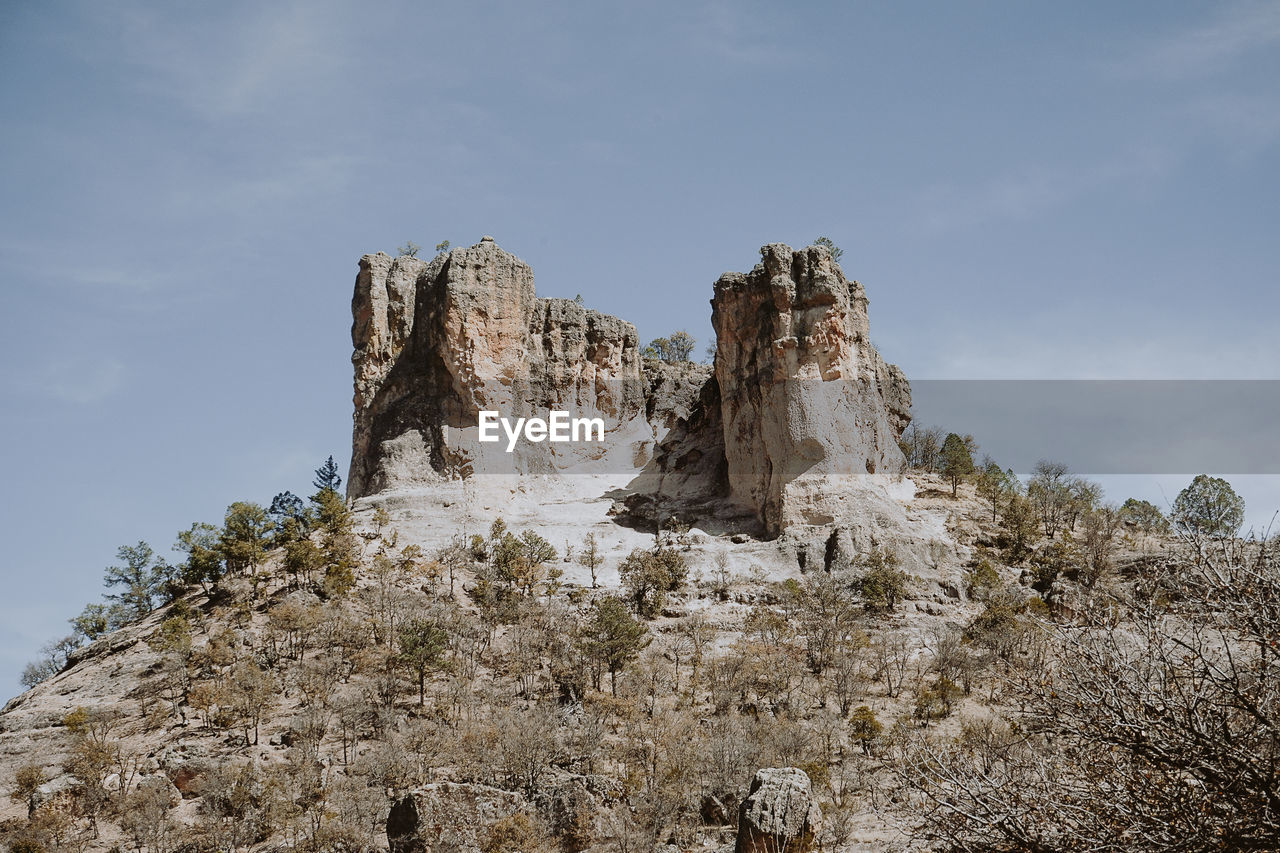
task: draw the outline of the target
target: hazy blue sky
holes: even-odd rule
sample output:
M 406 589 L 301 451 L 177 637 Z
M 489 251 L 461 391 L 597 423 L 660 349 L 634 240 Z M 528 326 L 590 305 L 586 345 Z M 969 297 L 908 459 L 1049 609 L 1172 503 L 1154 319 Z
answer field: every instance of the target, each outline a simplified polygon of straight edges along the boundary
M 1277 378 L 1280 247 L 1280 4 L 1274 3 L 684 3 L 36 3 L 0 5 L 0 303 L 3 601 L 0 605 L 0 694 L 17 692 L 17 671 L 99 588 L 117 546 L 143 537 L 165 553 L 179 527 L 219 519 L 227 502 L 308 489 L 312 469 L 331 452 L 346 466 L 350 437 L 349 298 L 359 255 L 413 241 L 472 244 L 487 232 L 534 267 L 541 295 L 574 296 L 635 322 L 646 339 L 683 327 L 707 339 L 711 284 L 722 271 L 750 269 L 763 242 L 807 243 L 825 233 L 845 249 L 844 269 L 868 287 L 875 342 L 913 378 Z M 1244 488 L 1255 524 L 1280 503 L 1270 480 Z

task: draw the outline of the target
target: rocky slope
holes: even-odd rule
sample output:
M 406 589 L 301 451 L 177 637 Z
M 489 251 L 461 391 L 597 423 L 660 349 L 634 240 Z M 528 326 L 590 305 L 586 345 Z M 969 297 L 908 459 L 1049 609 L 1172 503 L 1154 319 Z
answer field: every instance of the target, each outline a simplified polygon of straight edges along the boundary
M 62 832 L 90 851 L 133 845 L 149 850 L 426 850 L 446 836 L 466 851 L 652 849 L 659 838 L 692 846 L 766 850 L 779 832 L 803 845 L 859 838 L 873 850 L 901 836 L 881 814 L 857 814 L 825 775 L 853 767 L 844 719 L 856 697 L 890 720 L 910 713 L 899 680 L 924 654 L 930 639 L 977 612 L 963 580 L 986 511 L 971 495 L 958 500 L 904 478 L 896 440 L 910 415 L 907 380 L 868 343 L 866 297 L 821 248 L 764 247 L 760 266 L 717 281 L 712 306 L 718 338 L 715 366 L 645 360 L 633 326 L 570 301 L 537 298 L 530 267 L 487 240 L 427 261 L 374 255 L 363 258 L 353 301 L 355 407 L 350 492 L 354 532 L 310 534 L 326 561 L 353 560 L 355 586 L 341 590 L 288 568 L 289 546 L 278 547 L 254 571 L 237 570 L 73 654 L 65 670 L 9 703 L 0 717 L 0 779 L 37 771 L 41 784 L 0 806 L 0 831 L 47 840 Z M 656 524 L 687 574 L 643 624 L 645 639 L 611 679 L 590 637 L 600 604 L 623 592 L 623 566 L 654 549 Z M 605 418 L 606 446 L 563 450 L 533 444 L 509 455 L 475 440 L 481 408 L 521 417 L 553 408 Z M 503 575 L 498 519 L 514 534 L 537 533 L 558 552 L 521 584 Z M 860 600 L 856 578 L 883 553 L 896 557 L 905 591 L 888 613 Z M 415 682 L 410 624 L 439 629 L 439 667 Z M 85 755 L 109 758 L 103 778 L 86 780 Z M 837 619 L 837 633 L 813 633 L 813 619 Z M 597 566 L 581 559 L 589 534 L 598 548 Z M 95 721 L 88 729 L 73 722 L 81 708 Z M 813 661 L 838 653 L 845 669 Z M 866 773 L 889 774 L 867 754 Z
M 803 657 L 814 642 L 795 629 L 760 622 L 799 606 L 786 598 L 848 572 L 858 553 L 845 531 L 799 566 L 786 539 L 762 541 L 691 531 L 671 540 L 689 566 L 690 578 L 647 626 L 651 641 L 642 658 L 627 664 L 615 699 L 606 676 L 589 695 L 566 699 L 561 693 L 565 662 L 581 668 L 576 641 L 596 601 L 619 591 L 618 567 L 632 548 L 653 542 L 605 521 L 593 528 L 601 540 L 600 590 L 577 562 L 563 562 L 561 582 L 496 613 L 483 604 L 480 584 L 491 568 L 478 558 L 466 558 L 455 579 L 404 558 L 413 546 L 432 542 L 415 511 L 392 509 L 390 527 L 380 528 L 371 511 L 357 512 L 362 554 L 353 591 L 328 598 L 286 572 L 281 551 L 272 553 L 255 576 L 227 574 L 209 595 L 195 587 L 174 603 L 73 653 L 65 670 L 7 704 L 0 718 L 0 779 L 9 791 L 20 767 L 37 766 L 44 781 L 30 796 L 0 801 L 0 829 L 55 825 L 62 808 L 82 809 L 84 785 L 75 768 L 87 742 L 67 722 L 81 708 L 100 718 L 107 755 L 98 836 L 80 816 L 61 831 L 82 850 L 131 847 L 145 826 L 131 822 L 154 788 L 168 805 L 149 816 L 169 833 L 168 842 L 141 843 L 147 851 L 211 851 L 204 841 L 258 851 L 341 849 L 433 850 L 429 839 L 452 839 L 460 850 L 519 849 L 489 846 L 498 831 L 540 827 L 533 850 L 610 850 L 639 843 L 674 817 L 656 795 L 678 802 L 688 849 L 765 850 L 771 836 L 860 839 L 863 845 L 827 849 L 890 849 L 904 841 L 889 817 L 872 810 L 852 814 L 849 798 L 824 822 L 831 795 L 817 791 L 826 725 L 840 724 L 835 696 L 844 689 L 887 720 L 911 713 L 908 699 L 875 686 L 881 653 L 923 662 L 938 633 L 978 612 L 964 592 L 958 563 L 980 536 L 987 509 L 967 488 L 953 501 L 938 478 L 924 477 L 918 494 L 899 505 L 910 525 L 936 547 L 933 565 L 908 563 L 906 597 L 893 614 L 858 618 L 873 644 L 850 647 L 860 674 L 849 685 L 808 671 Z M 387 626 L 423 617 L 448 626 L 447 661 L 428 678 L 425 709 L 419 706 L 417 685 Z M 555 534 L 530 515 L 508 517 L 513 529 Z M 172 644 L 165 629 L 177 617 L 189 627 L 189 638 Z M 868 760 L 866 770 L 887 781 L 891 764 Z M 533 783 L 515 772 L 532 764 L 540 773 Z M 690 637 L 704 650 L 691 660 Z

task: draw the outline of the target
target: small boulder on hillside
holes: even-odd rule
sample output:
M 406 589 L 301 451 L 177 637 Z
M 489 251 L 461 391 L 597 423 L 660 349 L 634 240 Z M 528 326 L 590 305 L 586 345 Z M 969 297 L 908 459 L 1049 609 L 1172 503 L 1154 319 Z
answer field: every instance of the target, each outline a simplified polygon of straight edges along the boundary
M 740 806 L 735 853 L 806 853 L 814 848 L 814 838 L 821 823 L 822 815 L 807 774 L 801 768 L 765 768 L 758 771 L 751 784 L 748 796 Z
M 387 842 L 392 853 L 423 853 L 443 849 L 467 853 L 480 853 L 486 830 L 501 820 L 519 814 L 531 814 L 532 810 L 523 796 L 517 793 L 477 784 L 440 782 L 427 785 L 408 794 L 392 805 L 386 824 Z

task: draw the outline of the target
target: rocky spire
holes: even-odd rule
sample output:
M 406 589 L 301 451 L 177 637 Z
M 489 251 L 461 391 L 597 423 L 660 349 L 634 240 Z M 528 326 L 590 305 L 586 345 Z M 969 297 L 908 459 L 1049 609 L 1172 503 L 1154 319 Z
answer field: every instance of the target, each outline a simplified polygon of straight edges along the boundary
M 897 441 L 909 421 L 910 388 L 900 369 L 884 362 L 869 340 L 868 301 L 861 283 L 848 280 L 824 247 L 814 246 L 796 251 L 780 243 L 761 248 L 762 261 L 749 273 L 726 273 L 715 283 L 712 320 L 717 335 L 716 376 L 719 385 L 729 486 L 733 500 L 754 510 L 769 532 L 775 534 L 791 523 L 825 524 L 833 519 L 827 496 L 838 490 L 832 478 L 847 480 L 869 474 L 900 474 L 905 463 Z

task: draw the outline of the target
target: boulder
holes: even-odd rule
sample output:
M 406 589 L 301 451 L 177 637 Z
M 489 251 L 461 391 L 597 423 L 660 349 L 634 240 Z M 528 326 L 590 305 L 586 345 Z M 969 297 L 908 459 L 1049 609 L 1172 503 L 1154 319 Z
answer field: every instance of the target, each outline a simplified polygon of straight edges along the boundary
M 588 788 L 588 780 L 583 777 L 569 777 L 547 784 L 543 784 L 532 796 L 532 801 L 545 826 L 558 838 L 562 848 L 571 851 L 584 850 L 602 834 L 599 816 L 599 802 Z
M 171 808 L 181 804 L 183 797 L 180 791 L 170 779 L 162 773 L 156 773 L 143 776 L 137 781 L 136 791 L 155 791 L 166 801 Z
M 63 774 L 40 785 L 32 792 L 28 804 L 29 814 L 33 815 L 42 808 L 49 809 L 55 809 L 62 805 L 69 809 L 79 786 L 79 781 L 69 774 Z
M 189 763 L 176 769 L 173 774 L 171 781 L 183 799 L 193 799 L 203 794 L 207 780 L 207 769 L 195 763 Z
M 440 782 L 428 785 L 407 794 L 392 805 L 387 819 L 386 830 L 390 853 L 426 853 L 441 849 L 467 853 L 480 853 L 486 830 L 499 820 L 518 813 L 533 814 L 533 810 L 521 794 L 478 784 Z
M 156 756 L 157 767 L 172 783 L 183 799 L 192 799 L 202 796 L 208 784 L 215 761 L 206 745 L 199 742 L 179 742 L 165 747 Z
M 738 832 L 735 853 L 805 853 L 814 849 L 816 834 L 821 824 L 822 816 L 807 773 L 798 768 L 766 768 L 758 771 L 752 781 L 748 795 L 739 808 Z

